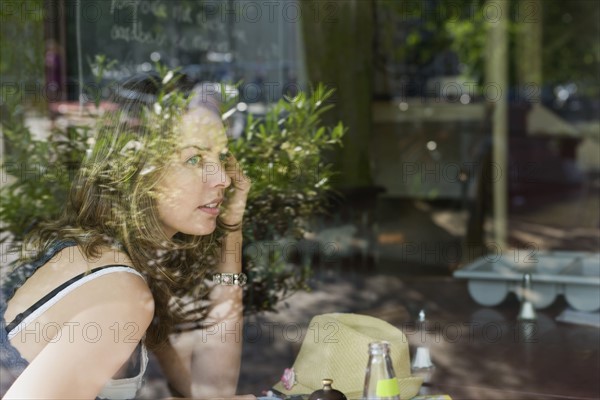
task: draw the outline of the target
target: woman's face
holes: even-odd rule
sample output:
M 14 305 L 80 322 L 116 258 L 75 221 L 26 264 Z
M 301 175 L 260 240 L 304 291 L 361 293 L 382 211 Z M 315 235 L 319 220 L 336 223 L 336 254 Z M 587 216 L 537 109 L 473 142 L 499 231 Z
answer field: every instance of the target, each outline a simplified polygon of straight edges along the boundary
M 196 109 L 185 114 L 182 119 L 181 136 L 177 144 L 178 149 L 167 165 L 165 174 L 158 184 L 157 208 L 160 222 L 166 235 L 171 237 L 178 232 L 193 235 L 207 235 L 214 231 L 226 188 L 232 183 L 225 170 L 222 160 L 227 151 L 227 139 L 221 119 L 213 113 L 204 109 Z

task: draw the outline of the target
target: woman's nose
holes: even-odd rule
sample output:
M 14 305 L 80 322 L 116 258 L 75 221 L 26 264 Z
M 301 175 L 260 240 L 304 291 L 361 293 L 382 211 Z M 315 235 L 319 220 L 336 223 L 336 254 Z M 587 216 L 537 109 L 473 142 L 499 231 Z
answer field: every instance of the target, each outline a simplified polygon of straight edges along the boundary
M 230 186 L 232 182 L 232 179 L 229 175 L 225 164 L 215 162 L 206 164 L 204 170 L 204 182 L 209 184 L 211 186 L 222 186 L 226 188 Z

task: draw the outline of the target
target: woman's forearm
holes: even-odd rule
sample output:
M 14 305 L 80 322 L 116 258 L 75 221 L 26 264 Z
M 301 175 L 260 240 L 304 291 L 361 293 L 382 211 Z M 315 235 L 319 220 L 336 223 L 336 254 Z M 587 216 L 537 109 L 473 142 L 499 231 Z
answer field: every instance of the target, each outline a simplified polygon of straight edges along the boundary
M 208 327 L 198 331 L 197 344 L 193 352 L 192 361 L 192 396 L 202 398 L 235 395 L 241 363 L 242 345 L 243 306 L 242 302 L 243 290 L 238 285 L 233 286 L 217 285 L 212 290 L 210 294 L 211 308 L 208 313 L 205 321 Z M 241 259 L 242 237 L 241 231 L 231 232 L 224 238 L 219 268 L 219 272 L 234 273 L 241 273 Z
M 182 395 L 189 397 L 191 396 L 191 381 L 189 368 L 190 368 L 189 364 L 186 366 L 175 349 L 170 341 L 158 349 L 154 350 L 154 353 L 159 362 L 170 385 Z
M 242 268 L 242 244 L 243 238 L 241 229 L 236 231 L 230 232 L 224 237 L 220 253 L 218 272 L 227 273 L 240 273 Z

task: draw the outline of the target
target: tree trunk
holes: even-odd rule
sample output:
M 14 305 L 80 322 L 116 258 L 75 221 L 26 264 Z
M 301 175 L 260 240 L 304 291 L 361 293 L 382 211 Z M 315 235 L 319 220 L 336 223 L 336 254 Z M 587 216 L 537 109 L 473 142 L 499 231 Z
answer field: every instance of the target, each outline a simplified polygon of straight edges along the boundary
M 526 100 L 537 103 L 540 99 L 542 80 L 542 19 L 543 5 L 542 0 L 528 0 L 530 1 L 517 3 L 517 29 L 515 55 L 516 76 L 519 90 L 523 91 Z
M 504 250 L 507 242 L 507 208 L 508 193 L 507 189 L 508 175 L 508 94 L 509 87 L 508 80 L 508 36 L 509 0 L 488 0 L 489 8 L 497 10 L 496 15 L 487 17 L 489 26 L 486 47 L 486 83 L 492 87 L 496 87 L 499 91 L 495 98 L 488 98 L 492 103 L 492 117 L 493 163 L 500 174 L 494 177 L 493 187 L 494 237 L 496 245 Z
M 314 85 L 320 81 L 337 90 L 332 99 L 334 107 L 326 116 L 327 122 L 335 124 L 339 119 L 349 128 L 343 140 L 343 147 L 333 157 L 333 163 L 340 173 L 333 182 L 337 188 L 347 188 L 371 185 L 370 146 L 372 123 L 371 106 L 372 86 L 373 1 L 369 0 L 350 0 L 331 2 L 325 2 L 321 0 L 303 0 L 301 4 L 303 9 L 302 28 L 305 50 L 305 56 L 309 82 Z

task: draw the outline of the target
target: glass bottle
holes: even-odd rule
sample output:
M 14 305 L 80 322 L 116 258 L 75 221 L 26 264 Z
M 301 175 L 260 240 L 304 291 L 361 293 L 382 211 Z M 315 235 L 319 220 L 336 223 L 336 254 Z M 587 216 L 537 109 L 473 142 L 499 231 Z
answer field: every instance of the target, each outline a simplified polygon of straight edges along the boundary
M 390 346 L 388 342 L 383 341 L 369 343 L 369 358 L 366 370 L 364 385 L 363 396 L 364 400 L 400 400 L 398 381 L 394 371 L 390 355 Z

